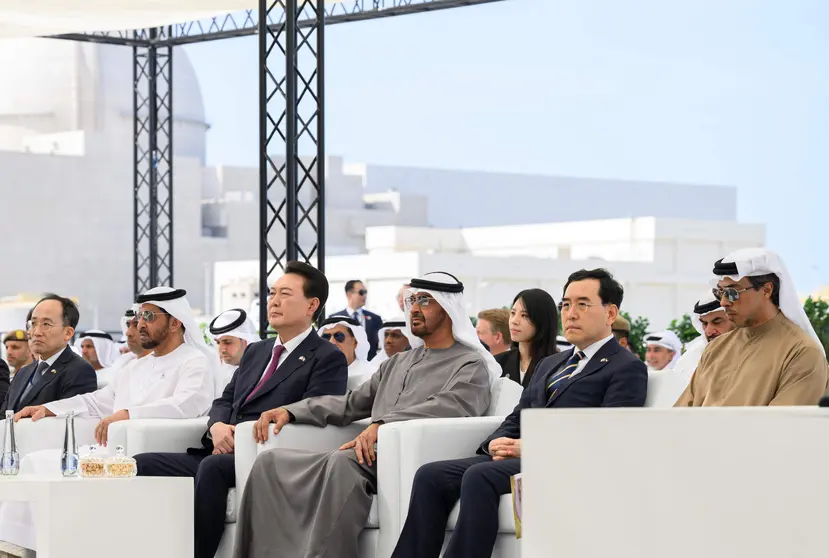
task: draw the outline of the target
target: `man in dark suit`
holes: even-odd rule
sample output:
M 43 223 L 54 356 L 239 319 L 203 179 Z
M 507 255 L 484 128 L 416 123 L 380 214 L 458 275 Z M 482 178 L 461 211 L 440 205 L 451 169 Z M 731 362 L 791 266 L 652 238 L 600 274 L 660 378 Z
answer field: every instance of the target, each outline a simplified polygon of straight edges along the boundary
M 346 283 L 345 290 L 348 302 L 347 308 L 334 313 L 329 316 L 347 316 L 360 322 L 366 332 L 369 342 L 369 349 L 368 360 L 371 360 L 377 353 L 379 342 L 379 331 L 382 327 L 383 321 L 380 316 L 365 309 L 367 297 L 367 290 L 364 284 L 358 280 L 350 280 Z
M 444 556 L 448 558 L 491 556 L 498 532 L 498 512 L 500 496 L 510 492 L 510 477 L 520 472 L 521 438 L 520 412 L 527 408 L 607 407 L 644 406 L 647 388 L 647 367 L 617 343 L 611 330 L 623 298 L 623 289 L 605 269 L 577 271 L 568 278 L 560 308 L 565 338 L 574 345 L 573 349 L 545 358 L 539 363 L 528 388 L 523 392 L 520 402 L 496 431 L 481 444 L 475 457 L 425 464 L 416 473 L 407 519 L 392 558 L 438 558 L 443 544 L 447 518 L 455 505 L 460 499 L 460 513 Z
M 39 359 L 17 371 L 2 405 L 1 413 L 10 410 L 18 411 L 26 406 L 34 406 L 91 392 L 97 390 L 97 375 L 89 364 L 71 350 L 67 343 L 72 338 L 79 319 L 79 310 L 72 300 L 53 294 L 48 294 L 37 303 L 32 312 L 32 316 L 27 326 L 31 342 L 32 352 L 38 355 Z
M 187 476 L 195 478 L 195 557 L 212 558 L 218 548 L 223 532 L 228 491 L 235 485 L 234 449 L 236 424 L 259 419 L 266 420 L 279 408 L 306 398 L 323 395 L 343 395 L 346 391 L 348 369 L 345 357 L 335 346 L 319 338 L 312 325 L 327 300 L 329 287 L 326 277 L 315 268 L 300 262 L 289 262 L 285 269 L 285 273 L 270 289 L 268 304 L 269 324 L 280 333 L 278 337 L 250 344 L 245 351 L 240 363 L 221 397 L 214 401 L 209 414 L 208 431 L 202 439 L 203 447 L 189 450 L 186 454 L 160 453 L 140 454 L 136 456 L 138 472 L 140 476 Z

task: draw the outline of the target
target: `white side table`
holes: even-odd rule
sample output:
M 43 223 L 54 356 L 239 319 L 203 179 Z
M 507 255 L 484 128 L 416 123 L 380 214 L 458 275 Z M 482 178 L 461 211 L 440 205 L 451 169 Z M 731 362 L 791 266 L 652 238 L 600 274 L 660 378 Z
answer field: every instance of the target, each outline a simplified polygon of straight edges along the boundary
M 50 475 L 20 475 L 16 477 L 0 477 L 0 501 L 21 501 L 31 503 L 37 532 L 37 558 L 185 558 L 193 555 L 193 478 L 137 477 L 126 479 L 61 478 Z

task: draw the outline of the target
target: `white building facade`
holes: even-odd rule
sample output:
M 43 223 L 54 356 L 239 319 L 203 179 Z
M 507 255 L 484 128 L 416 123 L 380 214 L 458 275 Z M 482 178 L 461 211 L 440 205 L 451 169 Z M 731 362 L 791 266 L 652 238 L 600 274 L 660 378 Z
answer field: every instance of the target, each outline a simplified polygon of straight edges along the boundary
M 326 160 L 326 265 L 332 284 L 331 308 L 343 306 L 342 285 L 347 279 L 360 277 L 369 284 L 371 307 L 385 314 L 394 312 L 394 295 L 402 281 L 435 268 L 455 272 L 468 284 L 470 304 L 476 308 L 507 305 L 520 287 L 543 286 L 556 295 L 569 271 L 590 265 L 608 265 L 630 289 L 628 310 L 650 316 L 657 324 L 680 310 L 699 286 L 712 262 L 700 264 L 733 248 L 764 243 L 762 227 L 736 224 L 736 189 L 722 186 L 684 185 L 351 164 L 330 155 Z M 118 319 L 133 300 L 133 117 L 131 49 L 48 39 L 0 41 L 0 64 L 8 87 L 0 88 L 0 182 L 3 186 L 3 203 L 0 207 L 0 257 L 5 269 L 0 276 L 0 297 L 46 292 L 75 296 L 81 309 L 81 328 L 97 327 L 118 331 Z M 198 80 L 184 50 L 177 49 L 174 67 L 174 282 L 187 291 L 191 304 L 209 315 L 231 306 L 246 306 L 257 292 L 259 219 L 258 168 L 205 165 L 205 138 L 209 129 Z M 0 332 L 23 324 L 0 324 Z M 225 267 L 246 272 L 226 274 Z

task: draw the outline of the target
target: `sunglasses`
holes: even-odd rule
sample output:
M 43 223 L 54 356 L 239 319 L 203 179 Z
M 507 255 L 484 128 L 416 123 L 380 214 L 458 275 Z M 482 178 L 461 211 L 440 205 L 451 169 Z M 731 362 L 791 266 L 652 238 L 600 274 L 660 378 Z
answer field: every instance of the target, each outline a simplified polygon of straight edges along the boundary
M 148 323 L 152 323 L 156 318 L 157 316 L 162 315 L 170 315 L 169 313 L 163 312 L 156 312 L 149 310 L 143 310 L 145 311 L 140 311 L 136 314 L 139 319 L 142 319 Z
M 738 301 L 741 293 L 745 292 L 754 288 L 755 287 L 749 287 L 741 289 L 733 287 L 728 287 L 726 288 L 713 288 L 712 293 L 716 299 L 716 300 L 720 301 L 724 297 L 728 299 L 732 303 Z
M 346 337 L 343 332 L 337 332 L 333 334 L 334 340 L 339 343 L 345 342 Z M 323 333 L 321 337 L 326 341 L 331 340 L 332 334 L 328 333 Z
M 367 290 L 365 289 L 361 289 L 357 291 L 356 291 L 360 296 L 364 296 L 367 294 Z

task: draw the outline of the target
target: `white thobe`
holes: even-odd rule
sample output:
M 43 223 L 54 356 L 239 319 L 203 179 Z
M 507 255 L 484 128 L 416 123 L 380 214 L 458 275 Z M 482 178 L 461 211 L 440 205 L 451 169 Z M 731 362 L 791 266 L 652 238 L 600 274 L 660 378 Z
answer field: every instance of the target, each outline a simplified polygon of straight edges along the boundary
M 104 388 L 93 392 L 46 404 L 46 408 L 59 416 L 74 411 L 80 418 L 105 417 L 125 408 L 132 419 L 147 418 L 195 418 L 207 414 L 213 401 L 214 389 L 214 379 L 207 359 L 203 353 L 188 345 L 182 344 L 169 354 L 159 357 L 152 354 L 133 360 L 115 372 L 112 382 Z M 0 539 L 26 548 L 35 549 L 35 532 L 29 504 L 17 502 L 1 502 L 0 507 Z M 57 459 L 57 449 L 29 454 L 30 465 L 33 470 L 48 469 L 46 461 Z
M 46 408 L 60 417 L 73 411 L 80 417 L 106 417 L 119 410 L 127 409 L 131 418 L 194 418 L 207 414 L 214 398 L 214 383 L 207 359 L 201 351 L 183 343 L 169 354 L 159 357 L 152 354 L 132 362 L 116 371 L 110 384 L 97 391 L 46 404 Z
M 682 377 L 686 387 L 690 382 L 691 378 L 697 367 L 707 344 L 702 336 L 700 336 L 687 344 L 685 353 L 679 359 L 674 367 L 674 372 Z
M 348 370 L 347 389 L 351 390 L 355 389 L 370 378 L 376 371 L 378 367 L 375 363 L 357 359 L 355 359 L 349 367 Z

